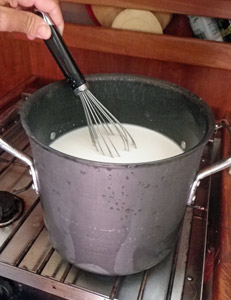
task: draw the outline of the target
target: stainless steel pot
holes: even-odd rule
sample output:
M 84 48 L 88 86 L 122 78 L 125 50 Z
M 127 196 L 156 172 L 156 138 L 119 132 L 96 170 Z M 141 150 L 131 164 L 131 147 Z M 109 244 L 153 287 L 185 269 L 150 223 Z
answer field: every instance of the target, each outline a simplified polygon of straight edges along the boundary
M 138 76 L 113 74 L 88 76 L 88 80 L 91 90 L 100 100 L 121 122 L 135 124 L 159 131 L 172 139 L 186 151 L 182 154 L 165 160 L 136 164 L 122 164 L 102 163 L 76 158 L 59 152 L 48 147 L 52 140 L 73 129 L 85 125 L 85 117 L 80 101 L 74 96 L 73 92 L 65 82 L 58 82 L 47 86 L 34 93 L 23 106 L 21 115 L 22 123 L 30 140 L 34 160 L 13 149 L 2 140 L 0 142 L 2 148 L 25 161 L 30 167 L 36 191 L 40 193 L 46 226 L 53 246 L 63 257 L 80 268 L 97 273 L 111 275 L 125 275 L 135 273 L 151 267 L 165 258 L 174 246 L 179 233 L 187 203 L 192 205 L 196 187 L 200 179 L 226 167 L 231 166 L 231 159 L 198 173 L 199 165 L 203 149 L 213 134 L 215 126 L 214 118 L 211 110 L 206 103 L 190 92 L 178 86 L 158 80 Z

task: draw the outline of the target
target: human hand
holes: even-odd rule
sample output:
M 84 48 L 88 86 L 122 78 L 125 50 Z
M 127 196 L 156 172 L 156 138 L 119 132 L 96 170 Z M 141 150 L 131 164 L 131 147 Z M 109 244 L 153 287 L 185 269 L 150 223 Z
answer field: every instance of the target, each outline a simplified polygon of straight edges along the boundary
M 49 39 L 51 32 L 50 28 L 42 18 L 38 16 L 31 12 L 25 10 L 33 7 L 46 13 L 48 13 L 62 35 L 64 23 L 60 8 L 57 0 L 0 0 L 0 31 L 19 32 L 26 33 L 28 38 L 32 40 L 36 38 Z

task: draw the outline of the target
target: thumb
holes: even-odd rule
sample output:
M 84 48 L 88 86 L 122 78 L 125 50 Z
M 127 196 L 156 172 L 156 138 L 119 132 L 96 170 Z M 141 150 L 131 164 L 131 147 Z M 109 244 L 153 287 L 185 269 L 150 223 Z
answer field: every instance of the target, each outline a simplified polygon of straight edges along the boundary
M 39 38 L 43 39 L 47 39 L 51 36 L 51 31 L 48 25 L 44 22 L 42 18 L 30 12 L 15 9 L 6 7 L 0 7 L 0 31 L 18 32 L 22 32 L 26 34 L 31 39 L 38 37 Z

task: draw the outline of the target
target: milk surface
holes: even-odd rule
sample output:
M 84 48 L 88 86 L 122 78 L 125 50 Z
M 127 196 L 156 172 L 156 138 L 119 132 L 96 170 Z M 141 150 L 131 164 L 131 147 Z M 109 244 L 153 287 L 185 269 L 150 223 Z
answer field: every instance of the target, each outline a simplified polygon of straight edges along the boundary
M 117 149 L 120 155 L 119 157 L 110 157 L 109 154 L 103 155 L 99 152 L 96 149 L 92 142 L 89 132 L 88 127 L 79 128 L 69 132 L 60 137 L 50 144 L 51 147 L 59 151 L 75 157 L 101 162 L 120 163 L 138 163 L 154 161 L 172 157 L 183 153 L 183 150 L 174 141 L 163 135 L 155 131 L 140 126 L 127 124 L 123 124 L 135 141 L 137 148 L 135 148 L 130 144 L 130 151 L 125 151 L 122 140 L 118 134 L 110 135 L 110 138 Z

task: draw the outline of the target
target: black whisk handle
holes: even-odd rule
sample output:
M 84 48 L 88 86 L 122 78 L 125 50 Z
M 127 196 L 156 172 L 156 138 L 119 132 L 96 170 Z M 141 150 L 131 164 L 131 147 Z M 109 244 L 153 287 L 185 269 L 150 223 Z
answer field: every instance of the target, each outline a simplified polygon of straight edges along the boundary
M 46 14 L 40 11 L 36 11 L 35 13 L 43 18 L 46 23 L 50 26 L 51 32 L 51 36 L 48 40 L 44 40 L 45 43 L 58 65 L 64 75 L 71 86 L 74 90 L 80 86 L 86 83 L 86 81 L 84 77 L 75 62 L 64 41 L 61 35 L 52 21 Z

